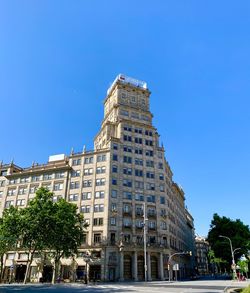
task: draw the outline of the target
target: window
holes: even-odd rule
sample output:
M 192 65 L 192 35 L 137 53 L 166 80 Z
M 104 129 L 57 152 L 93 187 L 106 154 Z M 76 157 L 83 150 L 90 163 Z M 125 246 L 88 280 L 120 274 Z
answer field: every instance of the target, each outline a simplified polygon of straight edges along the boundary
M 10 260 L 14 260 L 15 256 L 15 253 L 8 253 L 7 255 L 7 259 Z
M 64 177 L 64 172 L 57 172 L 59 173 L 55 173 L 55 179 L 59 179 Z
M 24 177 L 20 179 L 21 184 L 22 183 L 26 183 L 29 182 L 29 177 Z
M 12 200 L 8 201 L 6 201 L 5 204 L 5 208 L 9 208 L 10 206 L 14 206 L 14 201 Z
M 132 157 L 126 156 L 123 157 L 123 162 L 126 163 L 127 163 L 131 164 L 132 162 Z
M 115 226 L 116 224 L 116 218 L 115 217 L 111 217 L 110 220 L 110 225 Z
M 128 125 L 124 125 L 123 129 L 126 131 L 132 132 L 132 127 Z
M 161 172 L 159 175 L 159 180 L 164 180 L 164 176 Z
M 7 196 L 12 196 L 16 194 L 16 189 L 8 189 Z
M 47 189 L 50 190 L 51 188 L 51 184 L 49 183 L 46 183 L 42 184 L 42 187 Z
M 10 179 L 9 182 L 10 185 L 15 184 L 19 183 L 18 182 L 18 178 L 14 179 Z
M 23 195 L 27 193 L 27 187 L 20 187 L 18 191 L 19 196 L 20 195 Z
M 117 179 L 116 178 L 112 178 L 112 185 L 117 185 Z
M 69 200 L 70 202 L 75 201 L 79 200 L 78 199 L 78 194 L 70 194 L 69 196 Z
M 127 227 L 128 228 L 132 226 L 132 224 L 131 219 L 127 218 L 124 218 L 123 221 L 124 227 Z
M 154 221 L 148 221 L 148 228 L 154 230 L 156 229 L 156 222 Z
M 84 180 L 83 183 L 83 188 L 90 187 L 92 186 L 92 180 Z
M 160 199 L 160 204 L 165 204 L 165 197 L 161 196 Z
M 155 184 L 153 183 L 146 183 L 146 189 L 149 190 L 155 190 Z
M 112 167 L 112 171 L 113 173 L 117 173 L 118 172 L 118 168 L 117 165 L 113 165 Z
M 163 163 L 158 163 L 158 167 L 159 169 L 163 169 Z
M 100 167 L 97 167 L 96 170 L 96 174 L 102 174 L 106 172 L 106 167 L 104 166 Z
M 113 146 L 113 150 L 118 150 L 118 145 L 114 143 Z
M 126 179 L 124 179 L 123 182 L 123 186 L 130 187 L 132 187 L 132 180 Z
M 132 193 L 130 192 L 125 192 L 127 191 L 123 192 L 123 198 L 128 200 L 132 200 Z
M 135 112 L 132 112 L 131 114 L 131 118 L 139 119 L 139 114 Z
M 136 220 L 136 228 L 142 229 L 144 227 L 144 223 L 143 220 Z
M 167 223 L 162 221 L 160 223 L 160 228 L 163 230 L 167 230 Z
M 95 194 L 95 198 L 104 198 L 105 194 L 104 191 L 96 191 Z
M 153 141 L 149 140 L 146 139 L 145 141 L 145 145 L 149 146 L 153 146 Z
M 84 176 L 92 175 L 93 173 L 93 168 L 87 168 L 89 169 L 84 169 Z
M 70 189 L 75 189 L 79 188 L 80 184 L 79 185 L 79 181 L 74 181 L 76 182 L 70 182 Z
M 123 148 L 124 152 L 127 152 L 132 153 L 133 148 L 129 146 L 124 146 Z
M 1 176 L 6 176 L 7 174 L 7 170 L 2 170 L 0 173 Z
M 86 157 L 84 160 L 84 164 L 89 164 L 93 163 L 93 157 Z
M 101 186 L 105 185 L 105 178 L 100 178 L 102 179 L 96 179 L 96 186 Z
M 132 168 L 123 168 L 123 174 L 130 175 L 132 175 Z
M 3 191 L 0 191 L 0 197 L 1 199 L 3 195 Z
M 125 204 L 123 207 L 123 212 L 129 214 L 131 213 L 131 205 Z
M 165 191 L 165 187 L 162 183 L 159 187 L 160 191 L 163 192 Z
M 25 204 L 25 200 L 23 199 L 18 199 L 16 203 L 16 206 L 24 206 Z
M 153 195 L 148 195 L 147 198 L 147 202 L 150 202 L 155 203 L 155 196 Z
M 135 154 L 137 154 L 142 155 L 143 153 L 143 149 L 139 148 L 135 148 Z
M 5 180 L 0 180 L 0 187 L 4 187 L 5 185 Z
M 150 172 L 146 172 L 146 177 L 150 179 L 154 179 L 155 176 L 154 173 Z
M 97 162 L 107 161 L 106 160 L 106 155 L 104 154 L 102 155 L 98 155 L 97 158 Z
M 141 170 L 135 169 L 135 176 L 142 177 L 143 177 L 143 171 Z
M 95 204 L 94 207 L 94 212 L 103 212 L 104 210 L 104 205 L 102 204 Z
M 84 213 L 90 213 L 90 207 L 91 209 L 90 205 L 85 205 L 81 206 L 81 212 Z
M 54 186 L 54 191 L 62 190 L 63 188 L 63 183 L 55 183 Z
M 137 204 L 136 209 L 136 215 L 139 216 L 143 216 L 144 212 L 143 214 L 143 209 L 141 205 L 139 207 Z
M 134 142 L 138 144 L 142 144 L 142 138 L 135 137 Z
M 72 170 L 71 175 L 71 177 L 79 177 L 80 175 L 80 170 Z
M 80 165 L 81 164 L 81 160 L 79 157 L 78 159 L 74 159 L 72 160 L 72 164 L 73 166 Z
M 83 192 L 82 195 L 82 200 L 86 200 L 91 199 L 91 192 Z
M 146 166 L 149 167 L 154 167 L 154 162 L 152 161 L 147 160 L 146 162 Z
M 144 183 L 141 181 L 135 181 L 135 188 L 138 189 L 144 189 Z
M 118 161 L 118 155 L 117 154 L 113 154 L 113 161 Z
M 146 150 L 145 153 L 146 156 L 150 156 L 153 157 L 153 151 L 149 150 Z
M 52 174 L 44 174 L 43 176 L 43 180 L 51 180 L 52 178 Z
M 34 182 L 39 181 L 40 180 L 40 176 L 36 175 L 37 176 L 32 176 L 31 181 Z
M 135 200 L 138 201 L 144 201 L 144 196 L 145 195 L 136 193 L 135 196 Z
M 152 136 L 153 135 L 152 131 L 148 130 L 145 130 L 145 135 Z
M 103 225 L 103 218 L 94 218 L 93 221 L 93 226 L 99 226 Z
M 116 212 L 117 211 L 117 207 L 116 203 L 112 203 L 111 206 L 111 210 L 112 212 Z
M 94 243 L 101 243 L 101 233 L 94 233 L 93 240 L 94 238 Z
M 135 165 L 138 165 L 143 166 L 143 160 L 141 159 L 135 158 Z
M 117 190 L 112 190 L 111 193 L 111 197 L 113 198 L 117 198 Z
M 142 128 L 135 128 L 134 131 L 135 133 L 142 134 Z
M 163 154 L 160 152 L 158 152 L 157 157 L 159 158 L 163 158 Z
M 128 135 L 123 135 L 123 140 L 125 141 L 132 142 L 132 137 Z

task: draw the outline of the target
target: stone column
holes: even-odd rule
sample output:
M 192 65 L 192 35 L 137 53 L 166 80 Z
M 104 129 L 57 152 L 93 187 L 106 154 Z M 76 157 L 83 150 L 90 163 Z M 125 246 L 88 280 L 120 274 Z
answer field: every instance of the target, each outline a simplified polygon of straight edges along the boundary
M 134 281 L 138 281 L 138 275 L 137 260 L 137 251 L 135 251 L 133 257 L 133 277 Z
M 148 252 L 147 255 L 147 275 L 148 281 L 151 281 L 152 280 L 151 273 L 151 259 L 150 252 Z
M 163 259 L 163 254 L 161 251 L 159 259 L 159 274 L 160 280 L 164 280 L 164 274 Z
M 124 255 L 123 251 L 120 251 L 120 276 L 119 280 L 122 281 L 124 281 Z

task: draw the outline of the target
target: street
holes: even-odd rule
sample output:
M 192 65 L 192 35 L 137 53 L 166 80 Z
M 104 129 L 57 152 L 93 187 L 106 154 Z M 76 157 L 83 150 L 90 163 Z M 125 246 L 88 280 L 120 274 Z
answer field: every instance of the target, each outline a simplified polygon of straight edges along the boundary
M 89 285 L 81 284 L 58 284 L 54 285 L 46 284 L 29 284 L 25 285 L 17 284 L 4 285 L 0 285 L 0 293 L 17 292 L 24 293 L 25 292 L 45 293 L 49 292 L 56 293 L 64 293 L 69 292 L 75 293 L 88 292 L 99 293 L 104 292 L 102 293 L 110 292 L 115 293 L 130 292 L 159 293 L 163 292 L 174 293 L 206 293 L 225 292 L 226 288 L 247 287 L 250 283 L 249 281 L 242 282 L 232 281 L 212 280 L 206 281 L 200 280 L 198 281 L 174 282 L 168 283 L 167 281 L 157 282 L 149 282 L 146 284 L 143 282 L 137 282 L 109 283 L 87 284 Z

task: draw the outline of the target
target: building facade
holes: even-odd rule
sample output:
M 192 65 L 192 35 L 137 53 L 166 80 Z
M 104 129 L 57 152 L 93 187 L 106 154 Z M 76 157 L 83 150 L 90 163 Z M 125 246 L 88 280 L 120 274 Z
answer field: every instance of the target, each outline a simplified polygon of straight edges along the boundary
M 70 155 L 61 155 L 51 156 L 46 164 L 42 165 L 34 164 L 27 168 L 21 168 L 13 163 L 0 165 L 0 182 L 1 212 L 11 205 L 25 207 L 29 199 L 33 198 L 38 187 L 43 186 L 54 192 L 54 201 L 61 197 L 77 205 L 89 225 L 78 254 L 75 258 L 62 260 L 62 277 L 72 279 L 81 279 L 88 269 L 89 278 L 105 280 L 143 280 L 145 276 L 145 264 L 147 280 L 162 280 L 168 278 L 168 259 L 171 254 L 186 251 L 194 251 L 194 233 L 193 218 L 185 207 L 185 200 L 184 193 L 181 187 L 173 181 L 173 175 L 165 156 L 164 147 L 160 145 L 158 132 L 152 123 L 152 114 L 149 107 L 150 92 L 146 83 L 125 76 L 119 75 L 108 90 L 104 105 L 104 116 L 99 133 L 94 137 L 94 151 L 86 151 L 84 147 L 82 152 L 76 154 L 72 151 Z M 25 270 L 25 252 L 19 251 L 6 254 L 5 269 L 5 275 L 12 274 L 17 280 L 17 275 L 21 279 Z M 52 263 L 47 256 L 35 259 L 32 265 L 31 278 L 37 281 L 41 276 L 45 279 L 50 277 Z M 172 263 L 179 263 L 179 269 L 176 276 L 184 278 L 191 274 L 193 267 L 192 257 L 183 254 L 173 258 Z
M 197 271 L 199 274 L 200 275 L 205 275 L 209 274 L 209 265 L 208 258 L 209 244 L 205 237 L 200 236 L 196 235 L 195 239 L 196 253 L 196 259 Z

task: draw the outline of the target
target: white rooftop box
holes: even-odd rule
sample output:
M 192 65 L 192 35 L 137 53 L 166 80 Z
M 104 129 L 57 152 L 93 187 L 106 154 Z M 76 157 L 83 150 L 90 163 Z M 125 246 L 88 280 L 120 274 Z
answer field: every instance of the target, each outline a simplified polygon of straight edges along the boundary
M 55 155 L 49 156 L 49 162 L 60 161 L 65 159 L 65 154 L 57 154 L 59 155 Z

